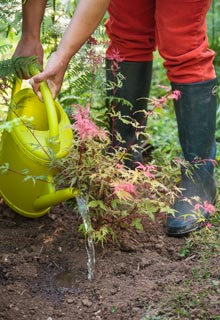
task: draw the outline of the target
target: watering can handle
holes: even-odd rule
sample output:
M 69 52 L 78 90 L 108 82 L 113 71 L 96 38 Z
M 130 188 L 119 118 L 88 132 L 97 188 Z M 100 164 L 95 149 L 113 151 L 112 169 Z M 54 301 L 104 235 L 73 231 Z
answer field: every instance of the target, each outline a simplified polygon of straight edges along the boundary
M 40 84 L 40 89 L 45 105 L 47 114 L 49 130 L 49 145 L 56 154 L 59 150 L 60 146 L 59 139 L 59 135 L 58 118 L 55 103 L 49 88 L 48 87 L 47 83 L 45 81 Z M 21 87 L 22 81 L 21 79 L 17 78 L 14 85 L 12 92 L 12 97 L 13 97 L 15 93 L 19 91 Z M 35 75 L 39 73 L 39 69 L 35 66 L 30 66 L 30 71 L 31 75 Z
M 40 85 L 40 89 L 46 108 L 48 120 L 49 132 L 49 139 L 51 143 L 51 146 L 54 151 L 58 151 L 57 149 L 59 142 L 59 135 L 58 120 L 57 113 L 53 97 L 47 84 L 44 80 Z M 30 71 L 32 75 L 35 75 L 39 73 L 39 69 L 35 66 L 30 66 Z

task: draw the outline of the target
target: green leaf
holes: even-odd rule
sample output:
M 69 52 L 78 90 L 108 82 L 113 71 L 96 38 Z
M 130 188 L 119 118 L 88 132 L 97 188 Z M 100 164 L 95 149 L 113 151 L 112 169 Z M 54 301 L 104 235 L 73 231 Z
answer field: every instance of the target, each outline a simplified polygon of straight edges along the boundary
M 99 207 L 105 211 L 109 210 L 108 209 L 102 200 L 93 200 L 89 202 L 88 205 L 89 208 L 94 208 Z
M 141 222 L 141 219 L 140 218 L 136 218 L 132 220 L 131 226 L 135 227 L 137 230 L 143 231 L 143 226 Z

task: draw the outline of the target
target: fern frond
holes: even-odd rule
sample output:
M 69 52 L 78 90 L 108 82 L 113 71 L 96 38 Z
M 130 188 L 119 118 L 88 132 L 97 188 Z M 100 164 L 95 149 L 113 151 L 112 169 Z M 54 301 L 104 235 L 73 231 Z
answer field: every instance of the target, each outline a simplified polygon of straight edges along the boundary
M 83 89 L 87 88 L 88 90 L 89 83 L 89 79 L 91 75 L 91 70 L 90 70 L 84 66 L 84 68 L 81 62 L 82 61 L 71 61 L 70 66 L 69 66 L 67 75 L 65 79 L 69 84 L 69 89 L 73 88 L 78 89 Z
M 30 71 L 30 66 L 36 65 L 39 69 L 39 63 L 38 65 L 37 57 L 33 56 L 29 57 L 16 57 L 9 59 L 0 61 L 0 78 L 6 78 L 10 80 L 16 76 L 22 79 L 22 75 L 25 74 L 28 76 L 31 76 Z

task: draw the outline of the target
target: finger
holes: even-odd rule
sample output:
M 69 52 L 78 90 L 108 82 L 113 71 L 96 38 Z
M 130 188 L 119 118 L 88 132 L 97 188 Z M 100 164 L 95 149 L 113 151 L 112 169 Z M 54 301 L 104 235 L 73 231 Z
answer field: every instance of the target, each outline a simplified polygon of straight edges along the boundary
M 39 91 L 38 90 L 37 95 L 38 97 L 41 102 L 43 102 L 43 98 L 41 92 Z
M 36 81 L 32 78 L 28 80 L 30 81 L 29 82 L 35 92 L 39 91 L 40 83 L 34 82 Z
M 29 81 L 29 82 L 31 85 L 33 89 L 33 90 L 40 100 L 43 101 L 43 99 L 42 95 L 40 91 L 40 83 L 35 83 L 34 79 L 32 77 Z
M 54 81 L 48 80 L 47 79 L 47 83 L 52 95 L 53 99 L 56 99 L 57 95 L 59 91 L 56 86 L 53 82 Z
M 42 72 L 32 77 L 31 80 L 34 80 L 32 81 L 36 84 L 38 84 L 44 81 L 48 78 L 48 75 L 44 73 L 46 72 L 43 71 Z

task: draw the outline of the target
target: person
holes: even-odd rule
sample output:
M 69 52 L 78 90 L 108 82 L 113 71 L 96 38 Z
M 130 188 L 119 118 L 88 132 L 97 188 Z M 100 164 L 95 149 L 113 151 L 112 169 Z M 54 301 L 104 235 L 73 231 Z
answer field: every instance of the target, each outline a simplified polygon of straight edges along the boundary
M 70 60 L 95 30 L 107 10 L 110 16 L 106 24 L 106 31 L 110 39 L 106 54 L 106 79 L 112 81 L 115 77 L 114 65 L 124 75 L 123 86 L 114 88 L 109 94 L 119 98 L 114 107 L 116 112 L 120 111 L 123 116 L 129 116 L 143 126 L 146 122 L 143 112 L 137 112 L 147 108 L 146 99 L 139 98 L 149 96 L 152 73 L 153 52 L 156 47 L 163 58 L 167 76 L 171 84 L 172 90 L 179 90 L 181 94 L 180 99 L 173 101 L 176 115 L 179 139 L 184 158 L 190 165 L 191 171 L 190 176 L 185 167 L 181 167 L 181 178 L 180 187 L 182 191 L 181 196 L 176 197 L 173 207 L 176 213 L 167 215 L 166 224 L 166 231 L 168 235 L 179 237 L 187 234 L 202 227 L 202 220 L 207 220 L 210 215 L 209 205 L 214 204 L 216 196 L 216 184 L 214 174 L 214 165 L 216 150 L 215 136 L 216 124 L 216 77 L 213 62 L 215 53 L 209 48 L 206 30 L 206 16 L 211 4 L 211 0 L 135 0 L 80 0 L 70 22 L 61 39 L 56 50 L 49 59 L 44 70 L 39 74 L 29 79 L 34 90 L 40 97 L 39 86 L 41 81 L 46 80 L 55 99 L 61 88 L 62 81 Z M 15 51 L 14 56 L 37 55 L 41 64 L 43 60 L 43 52 L 40 40 L 40 28 L 47 0 L 27 0 L 23 6 L 22 36 Z M 113 130 L 121 135 L 125 145 L 130 151 L 130 160 L 128 164 L 132 169 L 136 161 L 142 161 L 141 151 L 133 151 L 131 147 L 136 143 L 140 143 L 134 125 L 122 123 L 118 117 L 113 117 L 110 122 Z M 128 101 L 134 106 L 130 109 L 123 101 Z M 200 216 L 196 213 L 195 208 L 199 208 Z M 117 143 L 113 138 L 113 145 Z

